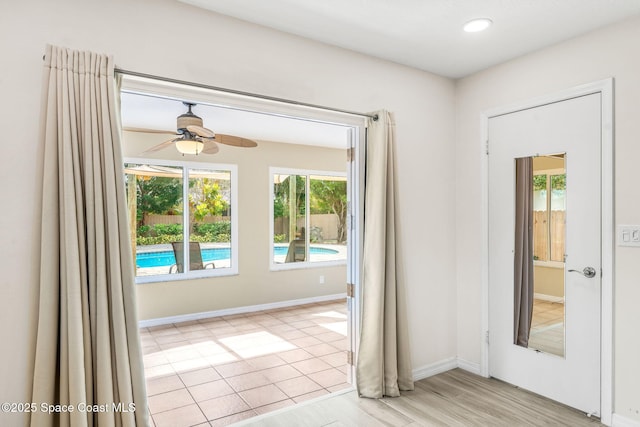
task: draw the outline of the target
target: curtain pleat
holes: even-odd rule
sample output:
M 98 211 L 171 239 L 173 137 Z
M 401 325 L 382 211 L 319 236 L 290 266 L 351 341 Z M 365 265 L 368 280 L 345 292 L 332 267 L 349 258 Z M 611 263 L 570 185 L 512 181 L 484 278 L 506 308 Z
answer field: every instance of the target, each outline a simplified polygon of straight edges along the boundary
M 396 215 L 394 158 L 395 126 L 392 115 L 384 110 L 378 113 L 379 120 L 370 122 L 367 130 L 365 196 L 363 269 L 362 274 L 362 317 L 359 352 L 356 368 L 356 379 L 358 391 L 361 397 L 379 398 L 385 396 L 399 396 L 401 390 L 413 390 L 413 384 L 406 313 L 404 285 L 399 275 L 398 264 L 400 260 L 399 249 L 396 243 Z
M 516 159 L 515 230 L 514 265 L 514 344 L 524 347 L 528 346 L 533 310 L 534 289 L 533 244 L 533 159 L 529 157 Z
M 38 404 L 72 405 L 75 410 L 51 414 L 38 411 L 31 415 L 31 426 L 148 426 L 148 411 L 137 320 L 132 259 L 129 237 L 120 134 L 119 95 L 112 57 L 47 45 L 43 77 L 42 120 L 40 134 L 44 150 L 39 310 L 32 401 Z M 91 405 L 99 411 L 82 411 L 83 405 Z

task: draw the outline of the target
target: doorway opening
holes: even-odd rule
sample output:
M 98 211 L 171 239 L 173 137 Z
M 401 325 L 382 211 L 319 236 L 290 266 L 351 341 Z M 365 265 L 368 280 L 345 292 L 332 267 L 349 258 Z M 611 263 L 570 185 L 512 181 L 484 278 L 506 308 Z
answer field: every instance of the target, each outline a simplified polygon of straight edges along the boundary
M 364 119 L 323 111 L 279 105 L 253 99 L 137 78 L 124 78 L 122 93 L 125 162 L 128 171 L 129 199 L 136 259 L 165 252 L 169 265 L 137 265 L 139 315 L 151 414 L 156 424 L 181 422 L 187 425 L 210 421 L 232 422 L 327 394 L 353 388 L 353 354 L 357 349 L 358 291 L 346 296 L 346 283 L 358 283 L 361 236 L 359 228 L 361 180 L 360 144 L 364 141 Z M 257 141 L 256 149 L 220 146 L 216 154 L 200 153 L 184 155 L 168 142 L 163 149 L 148 151 L 170 139 L 177 115 L 184 101 L 214 132 Z M 154 189 L 160 200 L 143 200 L 141 186 L 149 187 L 143 196 L 151 197 Z M 175 203 L 169 203 L 161 187 L 174 192 Z M 304 241 L 302 253 L 298 259 L 295 242 Z M 223 258 L 208 259 L 210 250 Z M 198 254 L 193 253 L 192 243 L 198 243 Z M 294 247 L 290 263 L 286 252 Z

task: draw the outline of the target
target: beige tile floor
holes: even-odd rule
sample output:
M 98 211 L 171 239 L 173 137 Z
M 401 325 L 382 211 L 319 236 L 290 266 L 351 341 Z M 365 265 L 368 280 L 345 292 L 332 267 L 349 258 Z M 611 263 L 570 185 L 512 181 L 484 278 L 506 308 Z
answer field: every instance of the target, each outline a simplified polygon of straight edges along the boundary
M 313 398 L 350 387 L 346 382 L 347 314 L 345 299 L 336 301 L 237 315 L 140 329 L 150 410 L 155 427 L 222 426 Z
M 564 356 L 564 303 L 551 302 L 537 299 L 534 300 L 532 323 L 529 341 L 529 348 L 535 349 L 560 356 Z

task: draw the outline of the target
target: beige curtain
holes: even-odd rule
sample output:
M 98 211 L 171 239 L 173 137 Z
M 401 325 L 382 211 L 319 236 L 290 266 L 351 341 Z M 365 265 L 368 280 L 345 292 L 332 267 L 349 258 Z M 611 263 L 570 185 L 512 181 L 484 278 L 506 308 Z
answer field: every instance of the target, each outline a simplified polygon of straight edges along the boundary
M 514 259 L 514 344 L 527 348 L 530 333 L 533 310 L 534 289 L 533 242 L 533 159 L 529 157 L 516 159 L 516 183 L 515 206 L 515 236 Z
M 32 403 L 74 405 L 74 412 L 63 411 L 52 415 L 37 411 L 31 415 L 31 426 L 148 426 L 148 413 L 137 323 L 132 257 L 129 241 L 124 189 L 120 133 L 119 102 L 112 57 L 47 46 L 44 69 L 41 120 L 41 136 L 44 149 L 39 311 Z M 82 405 L 100 405 L 91 409 L 105 412 L 87 412 Z
M 379 120 L 370 122 L 367 132 L 366 159 L 363 271 L 362 276 L 362 319 L 359 352 L 356 369 L 356 379 L 358 391 L 361 397 L 379 398 L 385 396 L 399 396 L 401 390 L 413 390 L 404 289 L 397 266 L 400 259 L 396 242 L 396 220 L 394 159 L 395 125 L 392 115 L 385 111 L 377 112 Z

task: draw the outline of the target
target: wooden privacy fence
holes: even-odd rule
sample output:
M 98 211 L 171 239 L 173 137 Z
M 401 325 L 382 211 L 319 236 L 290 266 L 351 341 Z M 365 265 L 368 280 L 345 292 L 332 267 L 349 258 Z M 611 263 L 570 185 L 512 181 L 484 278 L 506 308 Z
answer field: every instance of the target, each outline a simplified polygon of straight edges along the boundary
M 534 211 L 533 237 L 534 251 L 534 259 L 557 261 L 564 261 L 565 245 L 565 236 L 566 218 L 565 211 L 551 211 L 550 218 L 547 211 Z M 549 258 L 549 249 L 552 255 Z

